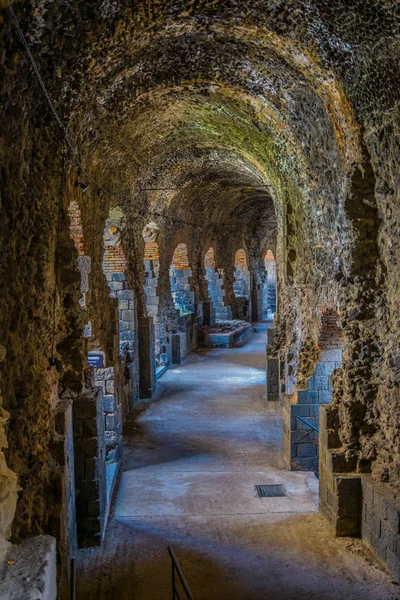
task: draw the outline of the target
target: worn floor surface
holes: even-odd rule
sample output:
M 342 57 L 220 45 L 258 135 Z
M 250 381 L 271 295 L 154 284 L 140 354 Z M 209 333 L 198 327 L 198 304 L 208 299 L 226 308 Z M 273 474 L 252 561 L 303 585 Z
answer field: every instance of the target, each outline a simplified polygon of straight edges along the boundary
M 358 541 L 347 539 L 333 539 L 317 512 L 317 480 L 312 473 L 286 472 L 282 458 L 282 428 L 280 407 L 265 401 L 265 353 L 266 335 L 264 326 L 257 326 L 257 332 L 243 348 L 202 351 L 192 354 L 186 364 L 168 371 L 159 382 L 157 397 L 133 420 L 125 426 L 125 453 L 123 470 L 104 544 L 100 549 L 80 551 L 78 562 L 78 600 L 169 600 L 171 576 L 167 545 L 173 547 L 196 600 L 400 600 L 400 588 L 391 583 L 389 576 L 375 565 Z M 254 485 L 282 483 L 287 495 L 283 498 L 256 498 Z

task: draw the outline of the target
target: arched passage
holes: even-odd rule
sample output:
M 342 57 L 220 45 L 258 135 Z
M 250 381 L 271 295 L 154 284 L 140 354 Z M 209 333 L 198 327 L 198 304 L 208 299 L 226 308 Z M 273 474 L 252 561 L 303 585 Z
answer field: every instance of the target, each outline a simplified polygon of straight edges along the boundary
M 236 251 L 234 261 L 235 267 L 233 289 L 235 297 L 233 308 L 233 314 L 236 319 L 251 321 L 251 294 L 252 286 L 246 251 L 243 248 Z
M 188 256 L 188 252 L 186 244 L 182 243 L 175 248 L 170 268 L 170 281 L 171 291 L 175 306 L 179 312 L 180 316 L 194 312 L 194 292 L 192 292 L 190 282 L 192 275 Z
M 364 520 L 361 533 L 398 578 L 400 561 L 394 554 L 398 517 L 394 495 L 400 486 L 399 414 L 399 319 L 398 266 L 400 262 L 398 195 L 399 68 L 399 30 L 397 2 L 383 0 L 258 2 L 136 2 L 85 3 L 68 0 L 54 19 L 54 1 L 35 3 L 6 2 L 15 14 L 1 10 L 3 103 L 2 107 L 1 234 L 4 245 L 0 257 L 5 284 L 0 302 L 1 329 L 2 399 L 11 416 L 7 431 L 8 461 L 22 483 L 12 534 L 21 540 L 41 531 L 52 533 L 54 495 L 51 487 L 59 473 L 68 473 L 68 465 L 56 460 L 53 409 L 57 392 L 86 390 L 86 349 L 81 338 L 80 304 L 87 303 L 94 332 L 114 369 L 128 345 L 115 321 L 100 263 L 102 228 L 110 207 L 122 204 L 127 225 L 124 247 L 142 314 L 143 280 L 142 227 L 153 218 L 161 220 L 168 261 L 171 240 L 190 240 L 191 259 L 215 239 L 220 267 L 224 269 L 225 302 L 233 304 L 232 248 L 246 247 L 257 296 L 261 279 L 258 262 L 268 241 L 279 265 L 279 308 L 269 346 L 278 366 L 276 399 L 290 395 L 292 376 L 302 392 L 317 360 L 319 313 L 324 290 L 337 284 L 344 350 L 325 433 L 329 442 L 342 445 L 326 448 L 331 461 L 323 477 L 330 482 L 332 505 L 324 514 L 333 523 L 342 485 L 370 491 L 370 498 L 380 498 Z M 91 258 L 93 293 L 78 291 L 72 245 L 66 245 L 65 199 L 69 196 L 79 198 L 85 231 L 93 230 Z M 175 309 L 162 284 L 161 301 L 172 339 L 185 338 L 188 330 L 181 320 L 193 319 L 184 302 Z M 381 520 L 379 508 L 384 498 L 393 518 Z M 272 214 L 276 215 L 276 236 L 267 236 Z M 25 56 L 21 31 L 32 51 Z M 117 295 L 122 281 L 110 279 Z M 192 289 L 198 294 L 199 282 L 191 279 Z
M 154 331 L 154 348 L 156 364 L 156 369 L 168 363 L 169 359 L 165 352 L 161 353 L 160 338 L 159 307 L 160 300 L 158 287 L 160 264 L 159 248 L 157 240 L 159 232 L 159 228 L 155 223 L 151 222 L 143 229 L 143 237 L 145 242 L 144 249 L 144 259 L 145 275 L 144 288 L 146 299 L 146 308 L 148 316 L 153 319 Z
M 250 273 L 248 267 L 247 257 L 245 249 L 239 249 L 235 254 L 235 273 L 234 292 L 236 298 L 249 298 L 251 290 Z
M 223 270 L 216 268 L 215 254 L 214 250 L 211 246 L 207 252 L 206 252 L 204 260 L 205 266 L 205 276 L 207 281 L 208 293 L 215 315 L 216 320 L 230 319 L 230 312 L 226 306 L 224 301 L 225 293 L 224 289 Z
M 265 278 L 262 297 L 263 297 L 263 320 L 268 321 L 273 320 L 275 314 L 277 309 L 277 279 L 276 264 L 274 256 L 270 249 L 264 251 L 263 259 L 265 267 Z
M 306 376 L 302 376 L 300 380 L 287 372 L 286 379 L 293 379 L 292 383 L 287 382 L 287 389 L 294 387 L 294 398 L 287 397 L 285 410 L 286 420 L 284 427 L 285 434 L 284 441 L 284 454 L 288 467 L 293 470 L 318 471 L 319 461 L 319 433 L 321 428 L 319 419 L 320 407 L 331 403 L 333 386 L 332 377 L 335 371 L 340 368 L 342 363 L 343 331 L 339 324 L 339 315 L 336 308 L 328 308 L 322 307 L 318 342 L 315 348 L 316 361 L 307 366 Z M 303 371 L 304 367 L 301 363 L 298 370 Z

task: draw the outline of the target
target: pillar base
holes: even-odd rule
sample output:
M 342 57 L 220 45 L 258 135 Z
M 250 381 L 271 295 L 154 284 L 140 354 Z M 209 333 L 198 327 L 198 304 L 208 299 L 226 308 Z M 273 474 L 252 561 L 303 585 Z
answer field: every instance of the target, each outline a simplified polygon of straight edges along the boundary
M 361 466 L 357 462 L 357 456 L 348 455 L 339 447 L 337 410 L 331 405 L 321 406 L 320 419 L 320 468 L 319 504 L 321 513 L 327 520 L 336 536 L 360 537 L 390 573 L 395 581 L 400 583 L 400 502 L 395 490 L 388 484 L 374 481 L 369 473 L 357 472 Z

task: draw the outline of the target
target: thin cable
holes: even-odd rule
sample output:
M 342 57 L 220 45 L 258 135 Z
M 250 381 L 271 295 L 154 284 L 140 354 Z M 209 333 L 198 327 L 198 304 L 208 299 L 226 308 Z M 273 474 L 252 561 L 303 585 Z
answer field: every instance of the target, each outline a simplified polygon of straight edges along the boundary
M 80 161 L 78 153 L 74 146 L 65 126 L 54 107 L 53 103 L 41 76 L 32 54 L 30 50 L 23 32 L 22 31 L 10 0 L 6 0 L 7 5 L 13 21 L 18 33 L 19 37 L 28 57 L 35 74 L 38 80 L 51 111 L 65 138 L 67 144 L 77 165 L 87 178 L 89 180 L 105 193 L 111 197 L 113 196 L 87 172 Z
M 57 320 L 57 286 L 58 264 L 58 244 L 61 225 L 61 212 L 65 181 L 65 158 L 62 152 L 62 161 L 61 182 L 58 203 L 58 211 L 55 240 L 54 259 L 54 277 L 53 310 L 52 340 L 51 351 L 51 355 L 49 358 L 49 362 L 51 366 L 55 366 L 55 344 Z
M 187 190 L 191 190 L 226 189 L 270 189 L 265 185 L 238 185 L 220 186 L 216 187 L 212 184 L 206 186 L 176 187 L 166 187 L 158 188 L 154 187 L 140 188 L 140 191 L 172 191 Z
M 10 0 L 5 0 L 18 34 L 47 102 L 54 117 L 64 136 L 67 145 L 78 167 L 88 180 L 109 197 L 119 202 L 123 198 L 118 198 L 101 185 L 98 181 L 89 174 L 82 164 L 77 151 L 68 133 L 66 128 L 58 114 L 51 99 L 29 47 Z M 146 211 L 146 213 L 137 212 L 132 213 L 141 216 L 152 215 L 167 219 L 173 222 L 190 226 L 195 228 L 206 229 L 206 227 L 185 221 L 173 218 L 155 211 Z M 239 189 L 237 188 L 252 189 L 267 188 L 267 186 L 239 186 L 220 186 L 220 189 Z M 174 188 L 142 188 L 138 191 L 164 191 L 183 190 L 188 188 Z M 190 189 L 213 189 L 213 186 L 202 186 Z

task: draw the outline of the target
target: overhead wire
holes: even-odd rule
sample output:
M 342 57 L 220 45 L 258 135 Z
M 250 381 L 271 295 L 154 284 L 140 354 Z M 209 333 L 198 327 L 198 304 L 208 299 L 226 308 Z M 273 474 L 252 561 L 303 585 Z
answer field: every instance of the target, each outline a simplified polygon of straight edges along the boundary
M 30 49 L 10 0 L 6 0 L 9 11 L 21 42 L 24 48 L 51 112 L 62 132 L 67 146 L 81 174 L 83 174 L 88 182 L 92 182 L 95 186 L 109 197 L 119 202 L 123 200 L 110 192 L 93 177 L 84 167 L 77 151 L 65 126 L 57 112 Z M 143 212 L 137 211 L 133 213 L 142 217 L 149 215 L 163 218 L 175 223 L 183 224 L 194 228 L 207 229 L 204 226 L 189 222 L 182 219 L 177 219 L 156 211 L 147 209 Z M 187 187 L 146 187 L 138 189 L 139 192 L 146 191 L 172 191 L 187 190 Z M 259 185 L 255 186 L 237 185 L 231 186 L 217 186 L 221 189 L 260 189 L 264 188 L 268 189 L 267 186 Z M 208 186 L 189 187 L 192 190 L 213 189 L 212 185 Z

